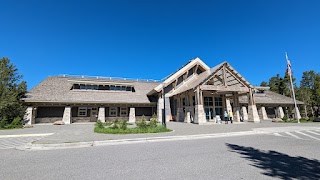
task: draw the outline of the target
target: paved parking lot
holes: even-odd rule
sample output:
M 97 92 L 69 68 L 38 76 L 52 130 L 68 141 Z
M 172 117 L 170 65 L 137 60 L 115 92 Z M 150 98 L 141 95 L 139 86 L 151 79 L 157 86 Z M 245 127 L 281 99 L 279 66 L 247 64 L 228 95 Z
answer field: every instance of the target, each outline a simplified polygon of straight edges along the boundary
M 265 121 L 261 123 L 245 123 L 223 124 L 215 124 L 201 125 L 173 122 L 168 122 L 167 127 L 175 131 L 172 132 L 164 133 L 136 134 L 115 135 L 111 134 L 99 134 L 93 132 L 94 125 L 93 123 L 77 124 L 66 125 L 60 126 L 56 126 L 49 124 L 44 125 L 42 124 L 36 124 L 33 128 L 29 128 L 12 130 L 6 130 L 0 131 L 0 135 L 17 134 L 30 134 L 49 133 L 53 133 L 53 135 L 47 136 L 37 139 L 36 143 L 53 143 L 51 144 L 58 143 L 85 142 L 88 141 L 99 141 L 115 139 L 145 138 L 146 137 L 174 136 L 190 135 L 203 134 L 222 133 L 233 132 L 246 131 L 250 131 L 256 128 L 276 127 L 297 126 L 307 126 L 320 127 L 320 123 L 306 123 L 302 124 L 286 123 L 273 123 L 270 121 Z M 14 141 L 20 142 L 18 141 L 27 142 L 22 139 L 20 140 L 18 139 Z

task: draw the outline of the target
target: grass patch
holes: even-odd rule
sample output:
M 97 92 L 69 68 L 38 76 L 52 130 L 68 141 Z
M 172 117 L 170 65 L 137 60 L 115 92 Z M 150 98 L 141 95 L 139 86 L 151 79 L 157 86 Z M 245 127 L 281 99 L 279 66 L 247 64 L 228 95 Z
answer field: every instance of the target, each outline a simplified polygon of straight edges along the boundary
M 151 119 L 150 122 L 147 122 L 144 117 L 142 119 L 137 121 L 136 123 L 136 127 L 129 128 L 127 125 L 133 125 L 124 120 L 115 120 L 114 122 L 110 123 L 103 123 L 99 121 L 97 121 L 94 128 L 94 132 L 98 133 L 113 134 L 131 134 L 150 133 L 154 133 L 169 132 L 173 130 L 171 130 L 166 128 L 162 125 L 157 123 L 156 119 Z
M 132 134 L 149 133 L 157 133 L 166 132 L 170 132 L 173 130 L 168 129 L 161 125 L 156 126 L 158 127 L 150 127 L 144 128 L 134 127 L 136 128 L 119 129 L 120 128 L 115 129 L 110 127 L 102 128 L 96 127 L 94 128 L 94 132 L 98 133 L 113 134 Z
M 313 119 L 309 119 L 301 118 L 300 121 L 300 123 L 312 123 L 313 121 Z M 294 119 L 293 120 L 287 119 L 283 119 L 283 123 L 298 123 L 298 120 Z

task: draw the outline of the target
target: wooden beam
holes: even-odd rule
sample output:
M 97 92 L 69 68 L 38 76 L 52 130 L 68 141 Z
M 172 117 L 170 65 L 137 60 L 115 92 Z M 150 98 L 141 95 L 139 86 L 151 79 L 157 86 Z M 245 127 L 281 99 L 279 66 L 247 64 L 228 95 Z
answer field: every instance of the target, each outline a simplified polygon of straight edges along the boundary
M 226 66 L 224 63 L 223 67 L 223 71 L 222 69 L 223 73 L 223 83 L 225 87 L 227 86 L 226 79 Z
M 228 87 L 223 86 L 219 86 L 205 85 L 201 85 L 200 88 L 201 90 L 205 90 L 218 91 L 233 92 L 248 92 L 248 89 L 245 87 L 232 87 L 228 86 L 230 87 L 226 86 Z

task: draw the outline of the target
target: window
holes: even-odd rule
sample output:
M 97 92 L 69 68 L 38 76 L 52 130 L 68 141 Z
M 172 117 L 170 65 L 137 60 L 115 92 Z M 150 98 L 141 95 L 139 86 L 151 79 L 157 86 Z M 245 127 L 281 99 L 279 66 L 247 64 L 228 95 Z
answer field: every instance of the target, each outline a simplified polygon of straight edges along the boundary
M 87 116 L 87 107 L 79 107 L 78 110 L 78 116 Z
M 120 110 L 120 116 L 127 116 L 127 107 L 121 107 Z
M 86 89 L 86 85 L 82 84 L 81 83 L 80 88 L 81 90 L 85 90 Z
M 115 86 L 111 85 L 110 88 L 110 90 L 115 90 Z
M 213 106 L 213 98 L 211 97 L 204 97 L 204 106 Z
M 215 106 L 218 107 L 222 107 L 222 98 L 220 97 L 216 97 L 214 98 L 215 100 Z
M 121 91 L 126 91 L 126 87 L 124 86 L 122 86 L 121 89 Z
M 109 112 L 109 116 L 117 116 L 117 107 L 110 107 Z

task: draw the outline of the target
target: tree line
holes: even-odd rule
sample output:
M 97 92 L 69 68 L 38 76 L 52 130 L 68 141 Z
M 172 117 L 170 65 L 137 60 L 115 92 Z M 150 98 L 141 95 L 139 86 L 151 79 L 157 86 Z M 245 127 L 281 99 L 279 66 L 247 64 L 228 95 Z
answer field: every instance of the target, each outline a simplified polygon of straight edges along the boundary
M 320 113 L 320 73 L 313 70 L 308 71 L 304 71 L 299 86 L 296 85 L 296 78 L 292 77 L 296 98 L 298 100 L 304 102 L 303 108 L 302 112 L 307 117 L 319 117 Z M 280 73 L 274 76 L 269 79 L 269 82 L 263 81 L 261 82 L 260 86 L 266 87 L 270 87 L 271 92 L 272 91 L 292 98 L 292 91 L 289 74 L 285 71 L 284 76 L 280 76 Z

